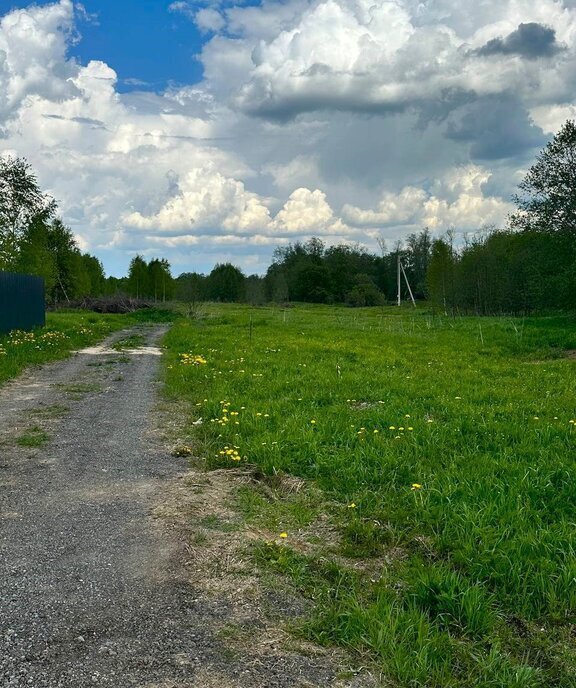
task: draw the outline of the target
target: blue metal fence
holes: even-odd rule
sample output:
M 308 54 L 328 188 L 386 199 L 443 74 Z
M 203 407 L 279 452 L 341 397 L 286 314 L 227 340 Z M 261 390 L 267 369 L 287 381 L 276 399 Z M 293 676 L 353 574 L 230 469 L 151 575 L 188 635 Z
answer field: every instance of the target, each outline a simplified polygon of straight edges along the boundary
M 44 280 L 39 277 L 15 273 L 0 272 L 0 334 L 4 334 L 16 329 L 28 330 L 45 325 L 45 303 Z

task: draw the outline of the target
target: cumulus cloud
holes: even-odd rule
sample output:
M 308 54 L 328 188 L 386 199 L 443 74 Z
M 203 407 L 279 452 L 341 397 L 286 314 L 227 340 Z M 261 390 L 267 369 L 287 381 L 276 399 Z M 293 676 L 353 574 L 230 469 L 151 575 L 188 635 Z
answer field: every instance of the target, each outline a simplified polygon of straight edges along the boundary
M 172 2 L 169 10 L 186 14 L 204 34 L 202 82 L 160 93 L 145 91 L 120 94 L 114 65 L 96 60 L 81 64 L 68 55 L 77 38 L 73 0 L 60 0 L 11 12 L 0 18 L 0 151 L 26 156 L 37 171 L 41 185 L 57 199 L 63 214 L 87 250 L 95 251 L 113 272 L 123 272 L 132 254 L 165 255 L 184 269 L 210 269 L 214 262 L 229 259 L 252 270 L 265 270 L 275 245 L 319 234 L 328 242 L 358 240 L 373 248 L 381 231 L 395 239 L 426 225 L 440 232 L 450 227 L 470 229 L 493 223 L 501 226 L 511 208 L 508 198 L 540 147 L 576 110 L 576 3 L 559 0 L 487 0 L 474 4 L 443 0 L 264 0 L 257 5 L 229 2 Z
M 537 106 L 530 110 L 530 118 L 548 135 L 552 135 L 559 131 L 563 124 L 569 119 L 576 120 L 576 103 L 572 104 L 566 104 L 546 106 Z
M 528 1 L 521 5 L 515 1 L 481 3 L 486 12 L 469 10 L 478 22 L 475 33 L 453 2 L 431 3 L 385 0 L 375 3 L 364 0 L 325 0 L 313 3 L 289 2 L 292 14 L 272 8 L 269 3 L 257 8 L 236 8 L 221 17 L 225 30 L 235 29 L 234 39 L 219 36 L 204 49 L 203 60 L 207 71 L 213 68 L 217 52 L 219 61 L 233 61 L 221 52 L 233 44 L 243 73 L 228 78 L 225 70 L 210 71 L 215 88 L 228 93 L 237 108 L 252 115 L 283 121 L 308 112 L 338 110 L 386 114 L 414 108 L 429 112 L 431 102 L 442 100 L 456 109 L 459 99 L 446 98 L 446 94 L 473 94 L 478 97 L 511 92 L 526 96 L 557 67 L 552 61 L 541 63 L 535 59 L 541 57 L 574 59 L 575 10 L 556 0 Z M 568 40 L 571 50 L 560 50 L 559 35 Z M 517 56 L 530 63 L 510 62 L 510 56 Z
M 463 106 L 448 119 L 447 136 L 454 140 L 470 143 L 470 154 L 474 160 L 495 160 L 521 155 L 524 151 L 543 146 L 546 142 L 546 138 L 539 126 L 535 124 L 527 110 L 518 98 L 507 94 L 485 96 Z
M 76 71 L 74 63 L 66 59 L 67 42 L 74 37 L 74 8 L 71 0 L 62 0 L 61 2 L 42 8 L 33 8 L 25 10 L 16 10 L 4 16 L 0 21 L 0 121 L 9 119 L 14 116 L 27 98 L 34 95 L 49 101 L 56 102 L 72 97 L 78 93 L 70 79 Z
M 346 228 L 340 219 L 336 217 L 326 198 L 326 194 L 318 189 L 312 191 L 306 188 L 298 188 L 291 195 L 283 207 L 278 213 L 269 227 L 273 233 L 286 236 L 325 235 L 342 235 L 346 233 Z
M 428 195 L 423 189 L 409 186 L 402 189 L 400 193 L 385 192 L 379 201 L 376 209 L 362 209 L 349 204 L 343 205 L 342 215 L 351 225 L 373 227 L 381 225 L 387 226 L 392 225 L 413 224 L 420 217 L 424 202 L 428 199 Z
M 477 229 L 485 225 L 503 226 L 507 216 L 512 211 L 513 206 L 501 198 L 485 196 L 484 186 L 489 182 L 491 174 L 480 166 L 470 165 L 449 172 L 441 179 L 436 180 L 428 192 L 421 188 L 405 187 L 398 193 L 384 192 L 375 209 L 363 209 L 348 204 L 343 207 L 342 214 L 348 223 L 355 226 L 378 227 L 397 226 L 403 224 L 426 226 L 435 231 L 440 231 L 455 228 L 463 230 Z
M 534 59 L 552 56 L 561 50 L 556 40 L 556 33 L 554 29 L 535 22 L 521 23 L 517 29 L 504 38 L 494 38 L 477 50 L 477 54 L 485 56 L 496 55 L 511 55 L 516 54 L 528 59 Z
M 170 12 L 181 14 L 195 22 L 199 29 L 203 32 L 216 32 L 224 28 L 226 22 L 220 11 L 213 7 L 196 7 L 191 3 L 182 0 L 178 0 L 172 3 L 167 7 Z
M 512 204 L 499 197 L 485 195 L 484 188 L 492 176 L 486 169 L 471 164 L 465 168 L 452 171 L 436 182 L 429 197 L 422 206 L 421 223 L 435 230 L 443 230 L 453 228 L 460 230 L 474 230 L 488 225 L 503 226 L 508 215 L 515 208 Z
M 242 182 L 224 177 L 212 169 L 196 169 L 178 182 L 176 194 L 169 198 L 156 213 L 146 216 L 139 212 L 134 212 L 124 215 L 123 222 L 125 226 L 146 232 L 155 231 L 176 237 L 188 237 L 196 235 L 211 236 L 218 242 L 233 242 L 241 235 L 268 235 L 276 237 L 296 237 L 316 235 L 344 235 L 348 230 L 341 220 L 335 216 L 322 191 L 303 188 L 295 189 L 273 219 L 268 208 L 260 197 L 253 193 L 247 192 Z
M 139 212 L 128 213 L 123 219 L 125 226 L 148 230 L 155 229 L 164 233 L 179 235 L 183 233 L 193 234 L 196 228 L 209 229 L 216 231 L 226 230 L 240 233 L 253 232 L 268 225 L 270 219 L 269 212 L 257 195 L 246 191 L 243 183 L 223 176 L 211 164 L 203 168 L 196 168 L 187 173 L 182 180 L 177 180 L 177 194 L 168 199 L 157 213 L 147 216 Z
M 226 23 L 224 18 L 218 10 L 211 8 L 202 8 L 196 13 L 195 18 L 196 23 L 201 30 L 205 32 L 216 32 L 223 28 Z

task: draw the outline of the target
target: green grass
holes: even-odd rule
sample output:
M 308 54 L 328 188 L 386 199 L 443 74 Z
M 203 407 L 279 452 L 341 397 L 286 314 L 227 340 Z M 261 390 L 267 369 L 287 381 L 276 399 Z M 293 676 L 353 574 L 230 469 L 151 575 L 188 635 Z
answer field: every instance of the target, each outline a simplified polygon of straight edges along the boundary
M 247 518 L 267 525 L 273 536 L 285 530 L 287 539 L 258 545 L 254 554 L 263 566 L 286 576 L 317 603 L 314 615 L 298 631 L 319 642 L 337 643 L 369 655 L 401 686 L 576 686 L 576 654 L 571 634 L 576 622 L 576 486 L 573 478 L 576 408 L 573 392 L 576 362 L 563 356 L 565 350 L 576 349 L 576 322 L 569 316 L 538 318 L 445 318 L 418 310 L 300 307 L 288 309 L 206 306 L 200 319 L 179 322 L 167 336 L 166 392 L 189 406 L 190 431 L 211 467 L 253 465 L 262 476 L 298 475 L 324 497 L 241 490 L 237 500 Z M 315 552 L 300 545 L 321 515 L 338 537 L 317 535 Z M 201 416 L 203 425 L 190 425 Z
M 114 331 L 145 322 L 159 322 L 173 319 L 173 313 L 166 311 L 152 309 L 125 315 L 105 315 L 82 311 L 62 311 L 47 314 L 47 323 L 45 328 L 39 328 L 31 332 L 16 331 L 6 336 L 0 336 L 0 384 L 19 375 L 27 367 L 67 357 L 72 351 L 89 346 L 101 340 Z
M 59 418 L 65 415 L 70 411 L 70 407 L 58 404 L 43 406 L 31 410 L 30 415 L 39 419 L 54 419 Z
M 41 427 L 35 426 L 22 433 L 16 440 L 16 444 L 19 446 L 29 448 L 37 448 L 42 446 L 50 440 L 50 437 Z

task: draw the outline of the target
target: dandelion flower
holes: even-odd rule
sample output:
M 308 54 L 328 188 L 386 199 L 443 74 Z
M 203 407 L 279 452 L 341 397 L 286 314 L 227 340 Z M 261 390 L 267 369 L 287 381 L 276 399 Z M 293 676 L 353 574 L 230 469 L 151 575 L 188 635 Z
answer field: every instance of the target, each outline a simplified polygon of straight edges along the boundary
M 357 505 L 353 502 L 348 505 L 349 510 L 350 509 L 354 509 L 357 508 Z
M 417 491 L 421 489 L 422 487 L 422 485 L 417 483 L 413 483 L 411 486 L 411 490 L 413 491 Z
M 285 532 L 283 532 L 279 534 L 279 537 L 283 539 L 286 539 L 288 536 L 289 535 Z

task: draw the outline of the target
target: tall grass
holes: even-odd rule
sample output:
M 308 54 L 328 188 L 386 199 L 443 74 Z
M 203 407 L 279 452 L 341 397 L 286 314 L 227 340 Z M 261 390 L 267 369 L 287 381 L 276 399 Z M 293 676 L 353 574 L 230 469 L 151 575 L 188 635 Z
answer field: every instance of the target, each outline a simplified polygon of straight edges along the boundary
M 576 349 L 576 325 L 571 317 L 482 319 L 440 317 L 427 313 L 388 309 L 353 310 L 324 307 L 282 309 L 213 306 L 194 321 L 180 321 L 167 336 L 167 392 L 188 405 L 190 423 L 202 418 L 202 425 L 189 426 L 210 466 L 253 464 L 265 475 L 292 474 L 308 479 L 323 492 L 324 500 L 311 507 L 310 521 L 324 511 L 340 534 L 339 542 L 315 558 L 291 550 L 290 513 L 278 524 L 263 503 L 261 513 L 289 534 L 283 545 L 262 544 L 256 553 L 261 562 L 291 576 L 304 591 L 322 602 L 304 631 L 316 640 L 341 643 L 378 658 L 386 674 L 405 686 L 572 686 L 576 659 L 570 633 L 576 618 L 576 533 L 574 522 L 576 487 L 573 479 L 576 409 L 573 393 L 575 362 L 563 356 L 565 350 Z M 373 561 L 370 567 L 354 565 L 360 559 Z M 335 585 L 334 576 L 347 582 Z

